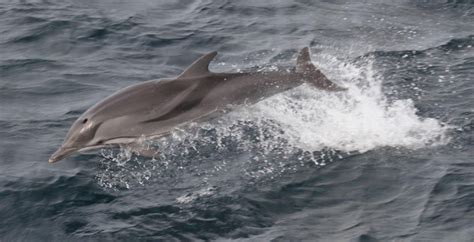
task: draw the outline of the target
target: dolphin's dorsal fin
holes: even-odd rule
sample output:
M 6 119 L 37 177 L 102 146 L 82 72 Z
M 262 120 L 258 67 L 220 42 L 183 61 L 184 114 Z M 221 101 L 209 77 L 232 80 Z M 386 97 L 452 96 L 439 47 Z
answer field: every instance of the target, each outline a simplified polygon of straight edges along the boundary
M 204 55 L 191 64 L 178 78 L 187 78 L 195 76 L 199 76 L 206 75 L 210 73 L 209 69 L 209 65 L 210 63 L 214 58 L 217 54 L 217 51 L 214 51 Z

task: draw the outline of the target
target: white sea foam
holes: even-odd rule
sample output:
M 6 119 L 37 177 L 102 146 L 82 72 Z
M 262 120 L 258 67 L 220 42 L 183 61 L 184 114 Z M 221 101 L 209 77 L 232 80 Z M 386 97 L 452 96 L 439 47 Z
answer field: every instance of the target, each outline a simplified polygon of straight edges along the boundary
M 340 76 L 333 79 L 342 81 L 341 84 L 349 88 L 347 92 L 331 93 L 318 90 L 305 85 L 293 90 L 265 100 L 248 110 L 252 116 L 275 120 L 285 132 L 285 136 L 294 146 L 312 151 L 327 148 L 343 151 L 354 151 L 363 152 L 384 146 L 414 149 L 430 146 L 446 144 L 449 140 L 446 131 L 448 127 L 437 120 L 433 118 L 419 116 L 413 101 L 408 99 L 389 101 L 382 91 L 382 82 L 373 71 L 373 66 L 370 62 L 360 68 L 350 64 L 337 65 L 333 64 L 330 69 L 336 69 Z
M 213 187 L 207 187 L 203 188 L 194 192 L 183 195 L 175 199 L 177 203 L 185 204 L 190 203 L 202 197 L 209 196 L 213 195 L 215 192 L 215 188 Z

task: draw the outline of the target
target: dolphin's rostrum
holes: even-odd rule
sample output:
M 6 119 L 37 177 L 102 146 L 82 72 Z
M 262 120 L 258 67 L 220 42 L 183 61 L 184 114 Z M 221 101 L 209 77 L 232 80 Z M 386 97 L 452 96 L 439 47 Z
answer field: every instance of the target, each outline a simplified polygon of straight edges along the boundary
M 216 112 L 232 106 L 248 103 L 254 103 L 273 95 L 298 86 L 305 82 L 318 88 L 330 91 L 346 90 L 328 80 L 312 63 L 310 57 L 309 50 L 306 46 L 300 51 L 295 69 L 288 71 L 276 71 L 245 73 L 211 73 L 208 68 L 209 64 L 217 54 L 217 52 L 208 53 L 197 60 L 175 79 L 153 80 L 127 87 L 108 97 L 91 107 L 75 121 L 68 132 L 62 145 L 49 159 L 50 164 L 56 162 L 80 150 L 99 148 L 109 144 L 118 145 L 135 143 L 140 137 L 158 137 L 168 133 L 178 126 L 207 117 Z

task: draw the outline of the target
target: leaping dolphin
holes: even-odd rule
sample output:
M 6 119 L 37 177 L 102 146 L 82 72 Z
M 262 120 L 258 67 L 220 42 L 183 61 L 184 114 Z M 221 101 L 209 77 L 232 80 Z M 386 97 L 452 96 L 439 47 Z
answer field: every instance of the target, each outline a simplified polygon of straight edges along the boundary
M 174 79 L 152 80 L 127 87 L 104 99 L 90 108 L 75 121 L 69 130 L 60 148 L 50 157 L 49 162 L 54 163 L 78 151 L 103 147 L 107 145 L 116 145 L 133 144 L 141 137 L 157 137 L 165 135 L 177 127 L 190 122 L 200 120 L 227 108 L 238 105 L 255 103 L 265 98 L 298 86 L 306 82 L 315 87 L 330 91 L 340 91 L 345 89 L 328 80 L 325 75 L 312 64 L 308 47 L 301 50 L 297 58 L 297 66 L 293 70 L 243 73 L 215 73 L 208 71 L 209 64 L 217 54 L 215 51 L 207 54 L 198 59 L 181 74 Z

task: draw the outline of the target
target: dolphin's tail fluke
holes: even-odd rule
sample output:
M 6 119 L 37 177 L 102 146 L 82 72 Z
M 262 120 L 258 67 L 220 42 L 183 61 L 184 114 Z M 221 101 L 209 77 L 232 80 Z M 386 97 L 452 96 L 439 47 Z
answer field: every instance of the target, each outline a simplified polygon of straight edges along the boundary
M 305 81 L 314 86 L 320 89 L 331 91 L 342 91 L 347 89 L 336 84 L 329 80 L 317 67 L 313 65 L 310 57 L 309 48 L 305 46 L 300 52 L 297 58 L 296 72 L 303 74 Z

